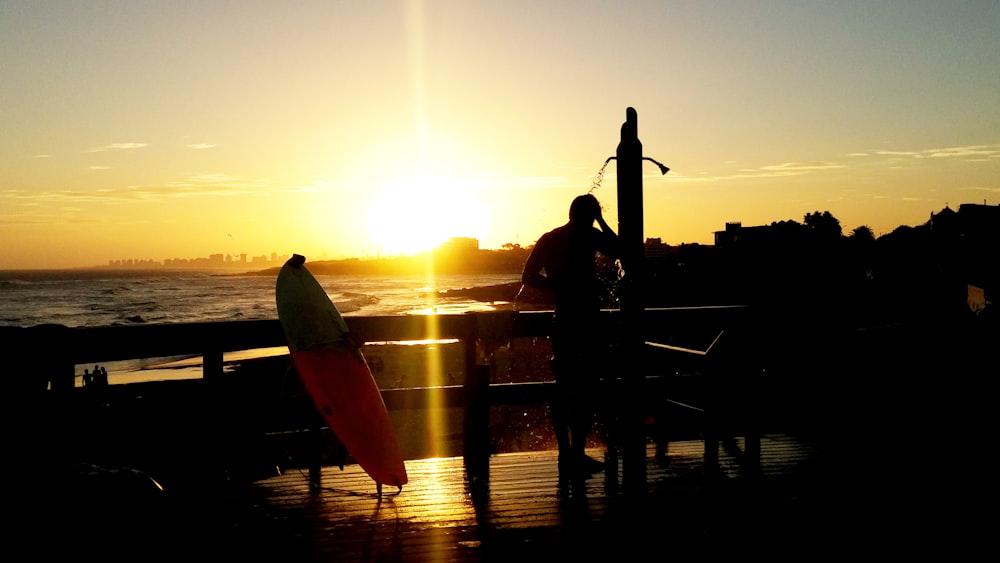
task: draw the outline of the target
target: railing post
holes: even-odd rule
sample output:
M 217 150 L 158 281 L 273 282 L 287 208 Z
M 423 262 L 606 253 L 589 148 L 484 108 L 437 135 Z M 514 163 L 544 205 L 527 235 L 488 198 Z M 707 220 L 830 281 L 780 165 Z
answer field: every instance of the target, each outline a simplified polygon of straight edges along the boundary
M 203 354 L 203 378 L 210 379 L 223 375 L 223 352 L 220 350 L 206 350 Z
M 490 451 L 489 406 L 488 393 L 490 374 L 489 366 L 483 365 L 477 365 L 466 380 L 465 385 L 465 399 L 464 460 L 470 483 L 488 484 Z
M 749 354 L 743 331 L 729 331 L 713 345 L 706 361 L 706 400 L 704 438 L 705 449 L 704 458 L 706 473 L 711 476 L 717 475 L 720 470 L 719 449 L 721 440 L 729 441 L 738 436 L 744 437 L 744 445 L 741 457 L 741 468 L 748 477 L 756 477 L 759 472 L 761 451 L 758 419 L 759 379 L 756 362 L 752 361 L 753 354 Z
M 29 329 L 29 335 L 30 349 L 20 351 L 30 358 L 35 358 L 39 363 L 39 372 L 43 374 L 50 390 L 54 392 L 59 392 L 73 389 L 75 385 L 75 369 L 74 358 L 76 347 L 71 329 L 62 325 L 50 324 L 36 326 Z
M 469 314 L 462 338 L 464 346 L 466 370 L 464 385 L 464 427 L 463 456 L 470 485 L 478 487 L 489 483 L 489 460 L 491 452 L 491 438 L 489 426 L 489 402 L 488 393 L 490 382 L 490 365 L 477 363 L 477 348 L 480 335 L 479 321 L 489 322 L 490 316 L 483 314 Z M 492 327 L 484 327 L 486 332 L 492 332 Z

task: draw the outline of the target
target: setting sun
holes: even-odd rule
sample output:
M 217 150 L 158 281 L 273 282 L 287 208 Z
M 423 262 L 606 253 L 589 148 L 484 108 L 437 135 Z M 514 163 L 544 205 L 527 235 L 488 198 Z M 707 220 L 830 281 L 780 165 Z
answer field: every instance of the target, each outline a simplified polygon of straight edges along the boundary
M 366 221 L 368 233 L 382 255 L 411 254 L 431 249 L 454 237 L 485 238 L 489 231 L 490 218 L 488 209 L 475 195 L 476 187 L 472 182 L 432 177 L 422 177 L 395 181 L 383 188 L 369 209 Z

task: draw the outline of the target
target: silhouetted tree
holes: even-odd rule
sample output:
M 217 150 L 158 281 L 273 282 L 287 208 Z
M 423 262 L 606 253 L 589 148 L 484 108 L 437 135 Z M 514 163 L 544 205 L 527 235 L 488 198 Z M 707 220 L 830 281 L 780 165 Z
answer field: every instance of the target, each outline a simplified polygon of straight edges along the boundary
M 809 231 L 823 238 L 837 238 L 842 236 L 842 228 L 839 221 L 828 211 L 821 212 L 815 211 L 816 212 L 806 214 L 804 218 L 804 224 Z
M 857 241 L 874 242 L 875 238 L 872 229 L 866 225 L 862 225 L 853 229 L 850 238 Z

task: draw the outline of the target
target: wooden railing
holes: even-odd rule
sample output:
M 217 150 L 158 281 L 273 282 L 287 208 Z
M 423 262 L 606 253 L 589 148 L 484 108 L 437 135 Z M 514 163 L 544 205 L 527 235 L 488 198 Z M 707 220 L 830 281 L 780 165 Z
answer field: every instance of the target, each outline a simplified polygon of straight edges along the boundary
M 286 341 L 277 320 L 227 322 L 70 328 L 52 325 L 24 328 L 0 328 L 0 337 L 13 361 L 6 385 L 12 397 L 26 398 L 24 404 L 33 409 L 39 398 L 79 394 L 74 377 L 75 366 L 125 360 L 182 355 L 202 355 L 204 383 L 222 377 L 224 353 L 284 346 Z M 552 395 L 554 382 L 499 383 L 490 371 L 491 355 L 497 346 L 513 338 L 547 336 L 551 320 L 551 312 L 493 312 L 452 315 L 417 316 L 347 317 L 348 328 L 363 341 L 459 340 L 463 346 L 465 370 L 460 384 L 400 389 L 383 389 L 383 399 L 390 410 L 437 407 L 458 407 L 465 410 L 464 453 L 470 476 L 488 478 L 488 460 L 492 449 L 489 427 L 489 406 L 546 402 Z M 643 389 L 663 391 L 670 376 L 691 368 L 706 373 L 716 368 L 729 369 L 733 363 L 716 358 L 713 350 L 726 348 L 718 344 L 719 335 L 748 322 L 749 309 L 743 306 L 648 309 L 643 320 L 651 354 L 643 364 L 649 368 L 642 374 L 612 374 L 612 378 L 640 377 L 645 383 Z M 706 418 L 706 461 L 712 463 L 716 449 L 707 442 L 716 439 L 710 419 Z M 616 311 L 605 311 L 601 317 L 608 334 L 614 334 L 619 317 Z M 699 410 L 711 409 L 714 401 L 707 396 Z M 618 397 L 616 404 L 630 404 L 629 397 Z M 193 386 L 188 393 L 199 393 Z

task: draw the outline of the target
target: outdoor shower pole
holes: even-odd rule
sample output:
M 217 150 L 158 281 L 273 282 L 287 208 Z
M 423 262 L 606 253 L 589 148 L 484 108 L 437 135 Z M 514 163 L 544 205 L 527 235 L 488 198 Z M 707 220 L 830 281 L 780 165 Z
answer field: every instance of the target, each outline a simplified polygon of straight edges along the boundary
M 642 146 L 637 134 L 637 111 L 629 106 L 626 111 L 626 119 L 621 128 L 621 139 L 616 151 L 617 169 L 618 228 L 621 245 L 621 258 L 624 275 L 620 296 L 621 340 L 623 366 L 622 387 L 618 402 L 618 413 L 621 430 L 619 437 L 622 456 L 622 485 L 626 493 L 641 494 L 646 492 L 646 451 L 644 421 L 641 410 L 642 396 L 644 338 L 642 325 L 645 305 L 643 287 L 644 265 Z

